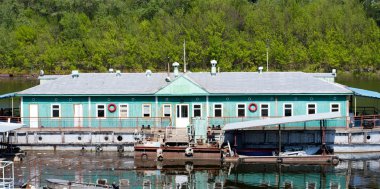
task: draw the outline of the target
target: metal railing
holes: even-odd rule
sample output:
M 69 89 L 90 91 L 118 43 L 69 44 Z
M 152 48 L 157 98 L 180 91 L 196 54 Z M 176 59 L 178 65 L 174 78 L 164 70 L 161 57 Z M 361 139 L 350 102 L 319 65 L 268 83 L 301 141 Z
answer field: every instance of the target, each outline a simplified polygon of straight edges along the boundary
M 104 118 L 92 117 L 61 117 L 57 118 L 47 117 L 21 117 L 16 118 L 4 117 L 0 117 L 0 121 L 2 121 L 18 123 L 22 122 L 26 127 L 35 128 L 141 128 L 145 129 L 154 128 L 163 128 L 171 126 L 172 123 L 170 118 L 166 117 L 108 117 Z
M 14 165 L 12 161 L 0 161 L 0 175 L 1 173 L 0 182 L 0 188 L 14 188 Z
M 344 116 L 339 118 L 325 120 L 324 124 L 326 127 L 337 128 L 344 128 L 348 127 L 353 128 L 360 128 L 369 129 L 373 128 L 380 127 L 380 115 L 366 115 L 364 116 L 356 116 L 348 117 Z M 208 126 L 215 129 L 218 129 L 229 123 L 233 123 L 240 122 L 256 120 L 271 118 L 279 118 L 277 115 L 272 117 L 208 117 Z M 289 123 L 283 125 L 286 127 L 297 127 L 316 128 L 320 127 L 321 123 L 318 119 L 314 121 L 309 121 L 294 123 Z

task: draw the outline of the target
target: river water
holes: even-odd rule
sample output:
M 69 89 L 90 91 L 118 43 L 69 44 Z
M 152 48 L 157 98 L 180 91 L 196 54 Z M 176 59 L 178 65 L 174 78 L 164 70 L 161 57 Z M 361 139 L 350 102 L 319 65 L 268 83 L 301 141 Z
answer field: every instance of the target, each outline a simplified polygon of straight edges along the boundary
M 15 180 L 17 184 L 28 183 L 38 187 L 42 187 L 48 184 L 46 179 L 64 179 L 72 181 L 95 183 L 97 179 L 107 179 L 107 183 L 114 183 L 118 186 L 120 182 L 125 185 L 119 188 L 237 188 L 380 188 L 380 154 L 372 154 L 374 158 L 370 159 L 348 160 L 340 162 L 337 166 L 325 165 L 306 166 L 302 165 L 256 164 L 215 164 L 198 165 L 187 162 L 146 162 L 133 159 L 133 154 L 122 154 L 107 152 L 96 153 L 90 152 L 67 151 L 63 152 L 41 151 L 34 151 L 29 153 L 22 162 L 15 162 Z M 35 79 L 15 78 L 0 78 L 0 95 L 25 89 L 38 84 Z M 337 77 L 337 82 L 348 86 L 376 91 L 380 92 L 380 79 L 368 79 L 349 77 Z M 380 100 L 364 99 L 361 103 L 375 106 L 380 109 Z M 10 106 L 10 99 L 0 100 L 0 106 Z

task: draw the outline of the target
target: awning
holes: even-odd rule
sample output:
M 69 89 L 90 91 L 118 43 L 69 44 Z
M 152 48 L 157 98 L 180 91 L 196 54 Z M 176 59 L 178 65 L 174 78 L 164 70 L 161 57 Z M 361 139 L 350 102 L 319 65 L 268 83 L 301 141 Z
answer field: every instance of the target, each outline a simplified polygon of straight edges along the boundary
M 0 99 L 13 97 L 17 94 L 15 93 L 9 93 L 1 95 L 0 94 Z
M 24 126 L 24 124 L 18 123 L 12 123 L 4 122 L 0 122 L 0 133 L 3 133 L 18 129 Z
M 380 99 L 380 93 L 378 92 L 367 90 L 350 87 L 346 87 L 350 90 L 354 92 L 354 95 L 359 96 L 367 97 L 372 98 L 376 98 Z
M 249 129 L 255 127 L 267 126 L 272 125 L 276 125 L 290 123 L 302 122 L 318 120 L 324 120 L 329 119 L 338 118 L 342 117 L 341 113 L 337 112 L 331 112 L 327 113 L 322 113 L 310 115 L 303 115 L 286 117 L 274 118 L 268 118 L 256 120 L 241 122 L 232 123 L 226 124 L 223 128 L 223 130 L 240 130 Z

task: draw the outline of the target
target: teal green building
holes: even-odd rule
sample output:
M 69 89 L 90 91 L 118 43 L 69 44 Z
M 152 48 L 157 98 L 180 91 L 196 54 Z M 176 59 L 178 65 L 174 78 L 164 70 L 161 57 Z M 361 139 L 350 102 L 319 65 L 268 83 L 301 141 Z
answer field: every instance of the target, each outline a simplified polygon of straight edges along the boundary
M 179 73 L 178 64 L 174 64 L 174 73 L 153 73 L 148 70 L 144 73 L 112 73 L 80 73 L 74 70 L 71 75 L 53 76 L 40 76 L 41 84 L 32 88 L 17 93 L 21 98 L 21 111 L 22 122 L 31 128 L 61 127 L 68 128 L 148 128 L 172 126 L 178 128 L 185 127 L 192 123 L 195 117 L 205 120 L 208 126 L 214 128 L 222 127 L 227 123 L 274 117 L 279 117 L 314 114 L 332 112 L 339 112 L 343 118 L 349 116 L 349 103 L 352 92 L 344 86 L 333 82 L 336 73 L 318 74 L 312 74 L 300 72 L 217 72 L 215 61 L 211 68 L 211 72 L 194 72 Z M 348 127 L 346 121 L 341 121 L 333 126 L 340 127 Z

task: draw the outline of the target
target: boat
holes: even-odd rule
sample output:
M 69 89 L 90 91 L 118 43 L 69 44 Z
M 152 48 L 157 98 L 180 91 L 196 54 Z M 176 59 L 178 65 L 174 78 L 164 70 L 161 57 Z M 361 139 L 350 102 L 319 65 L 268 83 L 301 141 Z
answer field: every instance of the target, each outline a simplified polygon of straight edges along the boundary
M 114 188 L 115 189 L 119 187 L 115 185 L 109 185 L 104 182 L 101 184 L 98 179 L 98 183 L 85 183 L 72 181 L 60 179 L 47 179 L 46 178 L 47 184 L 46 188 L 53 189 L 68 189 L 66 188 L 75 189 L 99 189 L 110 188 L 110 189 Z

